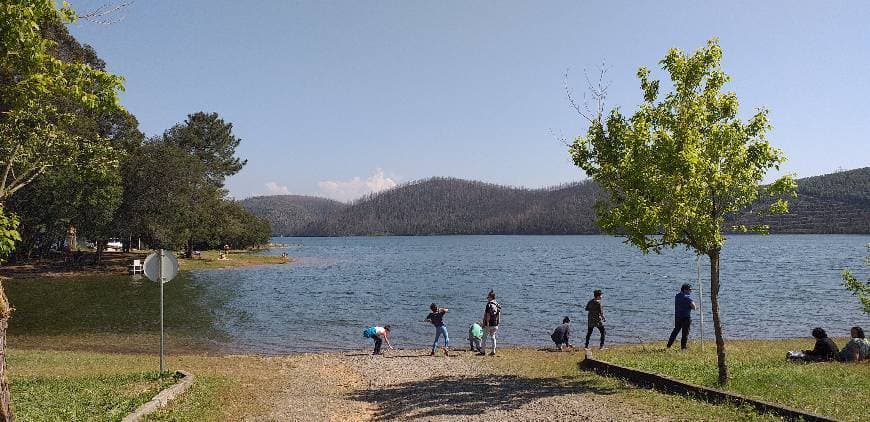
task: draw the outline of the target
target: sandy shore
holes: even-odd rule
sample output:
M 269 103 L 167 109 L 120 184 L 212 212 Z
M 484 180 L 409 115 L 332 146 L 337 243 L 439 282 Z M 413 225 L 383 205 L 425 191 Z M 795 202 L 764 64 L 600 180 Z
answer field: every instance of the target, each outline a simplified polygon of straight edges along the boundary
M 669 418 L 644 413 L 624 405 L 619 398 L 610 397 L 611 393 L 580 380 L 565 378 L 525 377 L 497 365 L 499 357 L 482 357 L 466 351 L 453 352 L 449 358 L 439 355 L 431 357 L 423 350 L 387 352 L 386 356 L 372 356 L 365 352 L 342 354 L 306 354 L 293 357 L 286 374 L 288 381 L 266 420 L 422 420 L 445 421 L 498 420 L 522 421 L 561 420 L 665 420 Z

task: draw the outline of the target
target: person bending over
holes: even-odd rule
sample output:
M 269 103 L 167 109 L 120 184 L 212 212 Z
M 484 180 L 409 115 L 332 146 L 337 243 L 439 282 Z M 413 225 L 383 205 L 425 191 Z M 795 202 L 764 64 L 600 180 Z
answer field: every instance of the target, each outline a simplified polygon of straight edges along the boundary
M 570 333 L 570 318 L 566 316 L 563 319 L 562 324 L 555 328 L 555 329 L 551 335 L 551 339 L 556 345 L 559 351 L 563 351 L 563 345 L 568 348 L 573 348 L 569 341 Z
M 382 327 L 378 326 L 369 327 L 363 332 L 363 336 L 367 338 L 372 338 L 374 342 L 374 349 L 372 355 L 378 355 L 382 354 L 381 347 L 385 340 L 390 350 L 394 350 L 390 342 L 389 337 L 391 330 L 390 324 Z

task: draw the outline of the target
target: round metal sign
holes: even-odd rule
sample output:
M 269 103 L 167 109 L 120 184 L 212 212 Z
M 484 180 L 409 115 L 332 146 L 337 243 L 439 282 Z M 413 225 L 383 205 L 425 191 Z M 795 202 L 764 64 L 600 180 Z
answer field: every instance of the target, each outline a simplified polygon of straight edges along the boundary
M 155 252 L 150 254 L 145 260 L 143 266 L 143 273 L 151 280 L 157 282 L 161 277 L 164 283 L 168 282 L 176 276 L 178 272 L 178 264 L 174 251 L 162 251 L 162 260 L 161 257 L 161 252 Z

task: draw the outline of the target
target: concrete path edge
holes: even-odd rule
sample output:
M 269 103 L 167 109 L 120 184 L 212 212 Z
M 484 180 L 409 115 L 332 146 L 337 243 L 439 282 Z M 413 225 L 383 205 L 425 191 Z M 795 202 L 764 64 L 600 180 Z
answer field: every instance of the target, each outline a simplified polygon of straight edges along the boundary
M 195 381 L 195 376 L 187 371 L 179 370 L 175 372 L 175 376 L 179 381 L 175 384 L 161 391 L 150 400 L 125 417 L 121 422 L 138 422 L 143 421 L 146 416 L 168 405 L 173 400 L 188 390 L 192 386 Z
M 654 373 L 618 365 L 595 359 L 587 350 L 585 358 L 578 366 L 583 369 L 602 375 L 624 379 L 636 385 L 668 393 L 686 395 L 715 404 L 726 403 L 750 406 L 754 408 L 759 412 L 777 415 L 786 420 L 801 420 L 809 422 L 837 422 L 834 419 L 788 407 L 747 397 L 737 394 L 687 383 Z

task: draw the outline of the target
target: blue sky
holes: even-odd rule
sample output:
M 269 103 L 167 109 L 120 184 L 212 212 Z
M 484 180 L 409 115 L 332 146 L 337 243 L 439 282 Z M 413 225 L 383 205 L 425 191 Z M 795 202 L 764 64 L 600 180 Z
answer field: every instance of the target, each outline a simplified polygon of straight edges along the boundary
M 93 45 L 112 71 L 127 77 L 122 103 L 137 116 L 146 135 L 158 134 L 195 111 L 215 111 L 233 124 L 236 135 L 243 139 L 238 155 L 248 159 L 247 167 L 227 181 L 232 196 L 239 198 L 268 193 L 313 194 L 345 200 L 398 183 L 435 176 L 451 176 L 511 185 L 537 187 L 584 179 L 585 175 L 571 164 L 560 136 L 572 139 L 586 128 L 565 99 L 564 74 L 570 68 L 568 83 L 582 97 L 584 68 L 593 71 L 606 60 L 611 87 L 607 104 L 630 112 L 642 100 L 635 74 L 641 64 L 653 69 L 670 46 L 692 51 L 716 35 L 725 51 L 723 66 L 734 80 L 727 87 L 738 94 L 744 117 L 760 106 L 769 108 L 774 129 L 768 138 L 790 157 L 783 169 L 803 177 L 870 165 L 870 2 L 748 1 L 715 6 L 695 1 L 578 2 L 328 1 L 138 0 L 122 12 L 123 20 L 112 25 L 77 23 L 71 30 L 80 41 Z M 105 4 L 104 0 L 77 0 L 72 5 L 83 11 Z

